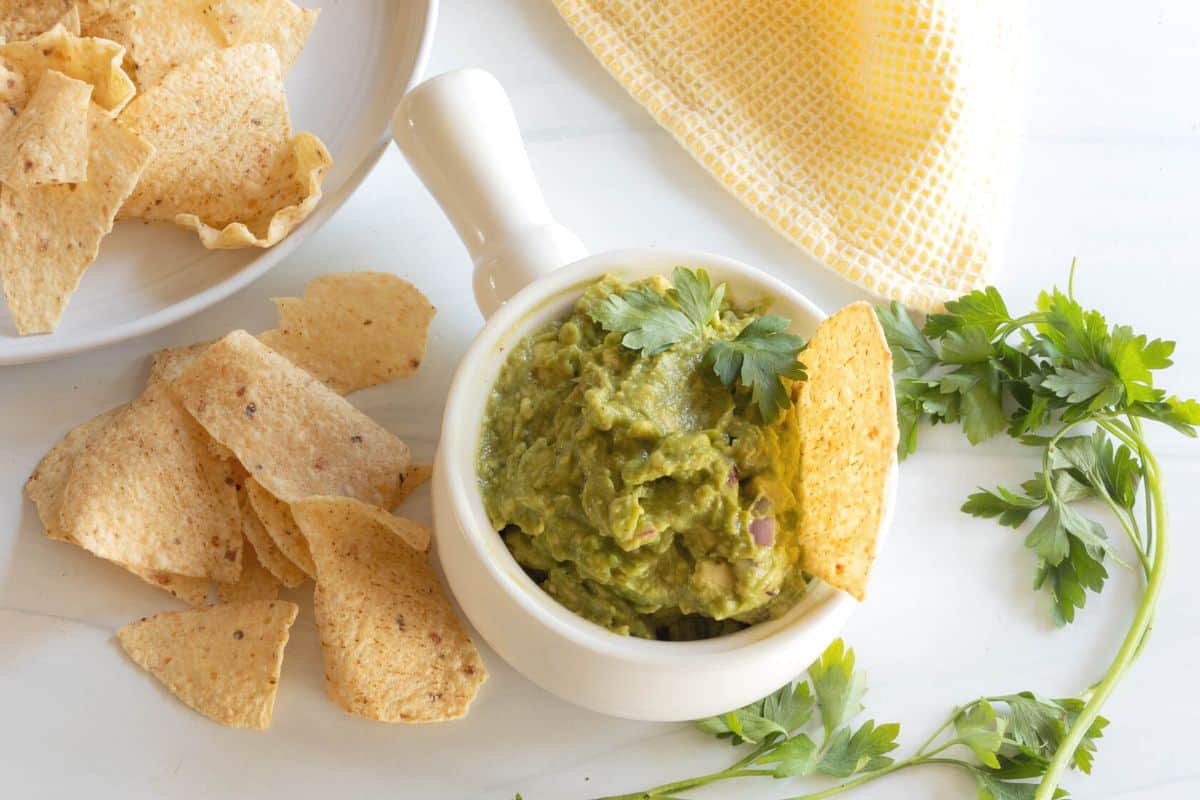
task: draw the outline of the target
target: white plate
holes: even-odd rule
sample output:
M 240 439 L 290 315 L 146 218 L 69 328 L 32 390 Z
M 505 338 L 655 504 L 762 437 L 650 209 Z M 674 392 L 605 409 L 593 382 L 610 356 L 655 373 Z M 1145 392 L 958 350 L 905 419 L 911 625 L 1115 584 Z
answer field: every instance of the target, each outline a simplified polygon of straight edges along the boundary
M 266 250 L 206 251 L 193 233 L 166 224 L 118 223 L 113 233 L 102 242 L 99 257 L 87 270 L 55 333 L 19 338 L 6 307 L 0 300 L 0 365 L 31 362 L 66 355 L 141 335 L 189 316 L 232 294 L 277 264 L 331 216 L 369 172 L 386 146 L 391 111 L 409 86 L 419 80 L 430 50 L 438 0 L 300 0 L 299 5 L 322 7 L 322 13 L 305 50 L 289 74 L 286 82 L 294 129 L 319 134 L 335 160 L 324 184 L 324 196 L 315 212 L 279 246 Z

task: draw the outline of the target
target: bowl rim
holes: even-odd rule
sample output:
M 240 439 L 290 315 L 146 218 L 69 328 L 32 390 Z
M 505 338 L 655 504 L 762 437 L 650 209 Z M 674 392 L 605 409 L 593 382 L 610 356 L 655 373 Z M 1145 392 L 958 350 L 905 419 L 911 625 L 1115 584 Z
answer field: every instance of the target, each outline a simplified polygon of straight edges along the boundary
M 529 333 L 536 322 L 607 272 L 633 278 L 665 273 L 675 264 L 702 267 L 718 273 L 713 279 L 728 280 L 733 277 L 807 316 L 792 323 L 816 325 L 828 315 L 809 299 L 779 279 L 735 259 L 702 251 L 658 248 L 633 248 L 605 252 L 587 257 L 541 277 L 515 295 L 489 318 L 462 358 L 449 388 L 438 452 L 438 479 L 444 482 L 453 512 L 473 555 L 520 608 L 558 636 L 594 653 L 646 665 L 698 669 L 727 667 L 730 659 L 744 660 L 749 650 L 768 658 L 768 651 L 786 651 L 796 646 L 801 638 L 819 630 L 836 634 L 858 605 L 854 598 L 817 580 L 801 600 L 781 617 L 753 625 L 735 633 L 704 640 L 681 642 L 649 640 L 615 633 L 562 606 L 535 583 L 518 564 L 482 512 L 482 500 L 476 484 L 475 462 L 481 419 L 466 417 L 473 392 L 489 393 L 503 359 L 490 370 L 484 364 L 508 343 Z M 893 462 L 880 529 L 880 543 L 888 529 L 895 495 L 896 470 Z

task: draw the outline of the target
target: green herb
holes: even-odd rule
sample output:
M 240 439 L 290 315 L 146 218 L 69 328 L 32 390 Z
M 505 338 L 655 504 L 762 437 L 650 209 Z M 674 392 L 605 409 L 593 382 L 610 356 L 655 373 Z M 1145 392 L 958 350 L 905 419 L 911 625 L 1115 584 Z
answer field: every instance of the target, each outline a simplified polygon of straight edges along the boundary
M 1193 438 L 1200 423 L 1200 404 L 1170 396 L 1154 385 L 1153 373 L 1170 366 L 1174 343 L 1135 334 L 1129 326 L 1109 325 L 1099 312 L 1082 308 L 1071 289 L 1040 294 L 1035 312 L 1013 317 L 996 288 L 987 288 L 946 304 L 945 313 L 930 315 L 921 329 L 900 304 L 877 309 L 894 356 L 901 459 L 916 451 L 919 422 L 959 423 L 973 445 L 1002 432 L 1041 452 L 1041 470 L 1017 488 L 982 489 L 968 497 L 961 510 L 1018 529 L 1039 513 L 1023 541 L 1036 557 L 1034 586 L 1050 593 L 1055 622 L 1072 623 L 1090 593 L 1099 593 L 1108 577 L 1107 559 L 1118 560 L 1104 525 L 1085 514 L 1079 501 L 1096 500 L 1105 505 L 1128 539 L 1146 584 L 1128 631 L 1105 675 L 1084 694 L 1086 701 L 1069 701 L 1066 733 L 1056 737 L 1057 748 L 1036 793 L 1037 800 L 1050 799 L 1067 765 L 1090 765 L 1091 755 L 1086 746 L 1101 708 L 1141 650 L 1153 621 L 1165 571 L 1168 533 L 1160 468 L 1144 437 L 1142 420 L 1157 421 Z M 1142 488 L 1142 517 L 1135 511 Z
M 703 338 L 707 327 L 717 315 L 725 295 L 725 284 L 720 284 L 714 289 L 707 271 L 676 267 L 671 276 L 672 287 L 663 295 L 644 284 L 609 296 L 589 309 L 589 315 L 606 330 L 623 333 L 622 346 L 653 356 L 680 342 Z M 789 406 L 790 398 L 783 379 L 800 380 L 805 377 L 804 368 L 796 359 L 806 343 L 802 338 L 786 331 L 790 321 L 776 316 L 755 318 L 731 341 L 717 339 L 711 343 L 705 355 L 705 363 L 728 388 L 739 384 L 748 390 L 764 421 L 771 422 Z
M 610 796 L 599 800 L 670 800 L 696 788 L 729 780 L 754 777 L 826 776 L 843 782 L 787 800 L 815 800 L 831 797 L 898 771 L 926 764 L 948 765 L 964 770 L 974 779 L 980 800 L 1030 800 L 1037 786 L 1030 781 L 1044 774 L 1062 747 L 1068 729 L 1081 712 L 1083 704 L 1076 700 L 1052 700 L 1030 693 L 980 698 L 954 710 L 942 725 L 909 756 L 897 761 L 890 754 L 898 749 L 899 724 L 868 721 L 855 725 L 866 689 L 863 673 L 855 671 L 855 655 L 837 639 L 809 669 L 808 680 L 784 687 L 754 704 L 696 723 L 700 730 L 751 750 L 724 770 L 628 794 Z M 1099 717 L 1090 724 L 1071 766 L 1089 773 L 1096 742 L 1107 722 Z M 1053 797 L 1066 797 L 1066 791 L 1056 790 Z
M 756 319 L 746 326 L 733 341 L 719 340 L 713 341 L 705 355 L 705 361 L 726 386 L 732 386 L 740 379 L 741 385 L 751 389 L 753 402 L 757 405 L 764 420 L 771 421 L 790 405 L 790 397 L 782 379 L 803 380 L 806 376 L 803 365 L 796 359 L 805 344 L 801 337 L 786 332 L 789 320 L 776 316 L 767 316 Z

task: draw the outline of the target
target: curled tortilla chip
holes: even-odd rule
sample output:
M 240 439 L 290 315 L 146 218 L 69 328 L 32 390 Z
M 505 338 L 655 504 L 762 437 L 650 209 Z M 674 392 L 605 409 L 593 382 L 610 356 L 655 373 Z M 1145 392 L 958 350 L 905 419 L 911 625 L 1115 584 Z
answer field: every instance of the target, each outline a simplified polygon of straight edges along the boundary
M 283 601 L 253 601 L 161 614 L 126 625 L 116 633 L 121 645 L 132 660 L 166 686 L 179 699 L 198 712 L 226 726 L 265 730 L 270 724 L 289 629 L 299 610 L 295 604 Z
M 394 507 L 410 457 L 407 446 L 336 393 L 243 331 L 235 331 L 212 345 L 171 385 L 184 406 L 216 441 L 231 449 L 252 477 L 277 498 L 289 502 L 317 495 L 349 496 L 383 508 Z
M 296 524 L 288 504 L 272 495 L 252 478 L 247 478 L 245 485 L 247 500 L 269 537 L 282 554 L 310 577 L 315 577 L 316 569 L 307 542 Z
M 0 195 L 0 279 L 15 324 L 21 335 L 53 331 L 85 270 L 95 260 L 101 240 L 110 232 L 118 208 L 130 192 L 153 152 L 149 144 L 107 116 L 93 104 L 89 112 L 88 179 L 85 183 L 42 186 L 21 190 L 6 188 Z
M 157 153 L 122 211 L 122 217 L 170 221 L 198 231 L 206 247 L 270 246 L 281 240 L 312 211 L 320 197 L 320 184 L 331 161 L 322 143 L 310 134 L 292 135 L 278 56 L 268 44 L 249 44 L 212 53 L 170 72 L 157 84 L 139 95 L 122 114 L 122 121 L 153 144 Z
M 133 97 L 136 91 L 132 81 L 121 67 L 126 50 L 118 44 L 108 40 L 76 36 L 60 24 L 27 41 L 14 41 L 0 44 L 0 61 L 6 62 L 9 69 L 22 73 L 29 87 L 35 86 L 46 71 L 54 70 L 94 86 L 92 100 L 112 115 L 119 113 Z
M 43 75 L 34 94 L 12 123 L 0 135 L 0 181 L 13 189 L 26 189 L 47 184 L 77 183 L 87 181 L 89 116 L 92 85 L 50 70 Z
M 210 454 L 204 431 L 171 396 L 166 385 L 154 383 L 85 447 L 77 457 L 63 496 L 60 518 L 63 533 L 94 555 L 141 569 L 236 583 L 240 575 L 242 538 L 236 487 L 229 465 Z
M 196 214 L 184 213 L 174 216 L 174 222 L 182 227 L 196 231 L 207 249 L 235 249 L 247 247 L 269 248 L 283 240 L 314 210 L 322 195 L 321 186 L 324 177 L 332 163 L 332 158 L 321 141 L 314 134 L 300 133 L 288 145 L 281 160 L 277 162 L 268 178 L 261 213 L 241 221 L 212 226 Z
M 892 356 L 872 305 L 862 302 L 847 306 L 821 323 L 801 357 L 809 378 L 799 386 L 798 412 L 801 438 L 801 476 L 802 519 L 800 533 L 803 570 L 860 599 L 864 598 L 885 508 L 889 480 L 896 456 L 898 433 L 892 377 Z
M 312 498 L 293 504 L 293 512 L 311 546 L 318 573 L 314 604 L 325 666 L 327 695 L 346 711 L 370 719 L 391 722 L 430 722 L 463 717 L 488 673 L 423 553 L 415 551 L 360 504 L 346 502 L 343 498 Z
M 323 275 L 310 281 L 302 298 L 274 298 L 279 314 L 279 328 L 260 334 L 259 339 L 339 393 L 344 394 L 409 375 L 417 370 L 425 354 L 429 326 L 436 311 L 425 296 L 410 283 L 390 273 L 364 271 Z
M 254 549 L 258 561 L 279 583 L 288 588 L 294 588 L 304 583 L 309 575 L 294 563 L 276 546 L 245 495 L 243 495 L 241 505 L 242 527 L 243 533 Z
M 247 537 L 243 545 L 243 566 L 241 575 L 236 583 L 216 582 L 216 590 L 221 603 L 236 603 L 250 601 L 273 600 L 277 599 L 281 586 L 279 580 L 263 565 L 258 557 L 251 540 Z
M 54 446 L 39 463 L 25 484 L 25 494 L 34 503 L 48 538 L 53 540 L 76 544 L 62 529 L 60 521 L 63 494 L 78 456 L 95 437 L 106 428 L 127 406 L 121 406 L 110 410 L 76 427 Z M 208 599 L 209 579 L 175 575 L 165 572 L 141 569 L 124 564 L 117 564 L 149 584 L 167 591 L 179 599 L 193 606 L 204 605 Z

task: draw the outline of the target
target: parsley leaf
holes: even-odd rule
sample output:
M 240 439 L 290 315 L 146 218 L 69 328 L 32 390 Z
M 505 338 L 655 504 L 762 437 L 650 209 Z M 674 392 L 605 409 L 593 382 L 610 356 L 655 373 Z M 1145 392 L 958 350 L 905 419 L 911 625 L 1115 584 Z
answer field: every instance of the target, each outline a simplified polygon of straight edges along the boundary
M 671 275 L 672 288 L 667 291 L 667 299 L 680 309 L 692 323 L 697 333 L 701 333 L 703 329 L 718 313 L 725 294 L 725 284 L 719 284 L 714 291 L 708 272 L 703 269 L 692 270 L 677 266 Z
M 727 387 L 737 382 L 751 389 L 752 400 L 757 406 L 764 421 L 772 423 L 791 402 L 782 379 L 803 380 L 806 376 L 803 365 L 796 359 L 805 344 L 801 337 L 786 331 L 790 321 L 776 316 L 767 316 L 752 320 L 733 341 L 717 340 L 711 343 L 704 360 Z
M 619 294 L 613 294 L 591 307 L 588 314 L 606 330 L 625 333 L 621 340 L 624 347 L 634 350 L 642 350 L 648 357 L 663 352 L 672 345 L 694 336 L 696 332 L 694 323 L 686 314 L 648 286 L 642 284 Z
M 851 734 L 849 727 L 843 727 L 835 732 L 826 747 L 825 753 L 817 767 L 817 771 L 836 777 L 845 778 L 863 771 L 874 771 L 892 764 L 894 760 L 884 755 L 896 749 L 899 745 L 895 740 L 901 727 L 894 723 L 876 726 L 875 721 L 868 720 Z
M 644 284 L 610 295 L 592 306 L 587 313 L 605 330 L 623 333 L 621 342 L 624 347 L 654 356 L 683 341 L 704 338 L 707 327 L 718 314 L 725 295 L 725 284 L 714 287 L 706 270 L 675 267 L 671 277 L 671 286 L 663 295 Z M 732 341 L 717 339 L 711 343 L 704 356 L 704 362 L 728 388 L 739 384 L 751 391 L 751 399 L 765 422 L 772 423 L 790 404 L 790 397 L 783 380 L 803 380 L 806 376 L 797 356 L 806 344 L 801 337 L 787 332 L 789 321 L 776 315 L 754 318 Z
M 835 640 L 809 669 L 809 676 L 814 688 L 826 735 L 830 735 L 836 729 L 859 713 L 864 708 L 861 701 L 866 691 L 865 678 L 854 671 L 855 659 L 853 650 L 845 649 L 841 640 Z

